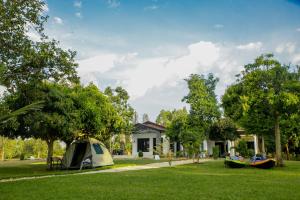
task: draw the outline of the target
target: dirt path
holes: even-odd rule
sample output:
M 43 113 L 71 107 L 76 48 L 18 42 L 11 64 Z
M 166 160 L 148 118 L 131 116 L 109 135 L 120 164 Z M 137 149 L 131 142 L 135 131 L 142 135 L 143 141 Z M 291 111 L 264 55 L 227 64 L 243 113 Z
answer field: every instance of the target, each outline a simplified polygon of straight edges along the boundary
M 130 166 L 116 168 L 112 169 L 100 170 L 83 172 L 71 174 L 53 175 L 38 176 L 28 177 L 15 178 L 5 179 L 0 180 L 0 183 L 11 182 L 26 180 L 42 179 L 46 178 L 57 177 L 71 176 L 80 175 L 92 174 L 105 173 L 112 173 L 129 171 L 144 170 L 149 169 L 153 169 L 165 167 L 170 167 L 168 162 L 161 162 L 159 163 L 153 163 L 144 165 Z M 189 164 L 193 163 L 193 160 L 182 160 L 178 161 L 172 161 L 172 162 L 171 166 L 175 166 Z M 209 161 L 209 159 L 201 159 L 200 162 L 201 163 Z

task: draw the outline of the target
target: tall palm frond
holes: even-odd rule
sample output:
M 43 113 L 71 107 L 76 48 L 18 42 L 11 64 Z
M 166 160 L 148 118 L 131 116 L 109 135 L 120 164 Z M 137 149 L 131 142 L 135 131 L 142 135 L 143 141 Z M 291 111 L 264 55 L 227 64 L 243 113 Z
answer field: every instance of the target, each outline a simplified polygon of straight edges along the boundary
M 42 109 L 44 105 L 44 102 L 42 101 L 38 101 L 23 107 L 12 112 L 7 114 L 2 115 L 1 117 L 0 115 L 0 124 L 4 123 L 8 121 L 17 116 L 26 114 L 27 113 L 30 111 L 34 111 Z

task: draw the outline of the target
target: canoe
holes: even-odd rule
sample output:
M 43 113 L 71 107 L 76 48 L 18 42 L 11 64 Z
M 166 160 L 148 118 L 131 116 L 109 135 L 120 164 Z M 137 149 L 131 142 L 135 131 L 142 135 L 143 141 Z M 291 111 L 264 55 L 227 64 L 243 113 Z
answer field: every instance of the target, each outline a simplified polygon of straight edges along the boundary
M 266 159 L 264 160 L 256 160 L 251 162 L 250 165 L 250 166 L 258 168 L 267 169 L 273 168 L 275 165 L 276 161 L 273 159 Z
M 225 167 L 234 168 L 242 168 L 246 166 L 246 162 L 238 160 L 234 160 L 227 158 L 226 158 L 224 162 L 225 166 Z

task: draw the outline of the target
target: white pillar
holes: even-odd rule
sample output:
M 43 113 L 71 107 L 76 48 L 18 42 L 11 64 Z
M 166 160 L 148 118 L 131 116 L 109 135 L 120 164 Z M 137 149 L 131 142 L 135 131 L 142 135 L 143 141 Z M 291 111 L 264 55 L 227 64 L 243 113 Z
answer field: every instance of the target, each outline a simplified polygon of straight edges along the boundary
M 256 135 L 252 136 L 254 137 L 254 148 L 255 154 L 258 154 L 258 144 L 257 139 L 258 139 Z
M 235 155 L 235 151 L 234 147 L 235 143 L 234 141 L 230 141 L 231 145 L 229 146 L 231 146 L 229 150 L 230 150 L 230 156 L 234 156 Z

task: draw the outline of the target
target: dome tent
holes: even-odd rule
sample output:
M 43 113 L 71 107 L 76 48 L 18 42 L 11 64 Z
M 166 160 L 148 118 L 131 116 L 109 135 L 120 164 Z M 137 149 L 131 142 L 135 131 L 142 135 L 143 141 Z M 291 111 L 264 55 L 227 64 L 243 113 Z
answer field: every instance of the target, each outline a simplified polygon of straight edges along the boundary
M 63 158 L 62 164 L 64 168 L 71 169 L 78 169 L 80 168 L 84 165 L 90 167 L 98 167 L 102 166 L 113 165 L 114 164 L 111 155 L 103 143 L 95 139 L 89 138 L 84 138 L 86 139 L 75 140 L 73 141 L 66 151 Z

